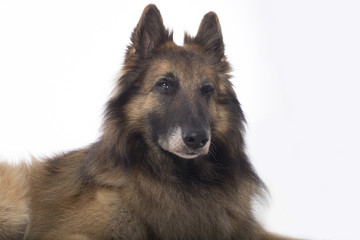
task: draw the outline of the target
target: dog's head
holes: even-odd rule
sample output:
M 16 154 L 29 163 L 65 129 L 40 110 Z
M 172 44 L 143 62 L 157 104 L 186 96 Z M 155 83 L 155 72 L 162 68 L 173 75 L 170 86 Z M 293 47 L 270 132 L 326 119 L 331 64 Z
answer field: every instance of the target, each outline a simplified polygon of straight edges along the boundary
M 208 154 L 212 142 L 224 141 L 230 135 L 238 134 L 242 125 L 243 115 L 229 79 L 230 67 L 224 54 L 224 45 L 220 25 L 217 15 L 212 12 L 205 14 L 195 38 L 185 34 L 183 47 L 176 45 L 172 39 L 172 34 L 164 27 L 161 15 L 155 5 L 150 5 L 145 8 L 140 20 L 131 37 L 132 42 L 127 51 L 122 75 L 112 98 L 107 105 L 105 131 L 109 131 L 105 135 L 117 138 L 112 140 L 118 145 L 127 145 L 132 141 L 143 142 L 145 148 L 169 152 L 181 158 L 190 159 Z M 131 148 L 125 151 L 133 151 Z

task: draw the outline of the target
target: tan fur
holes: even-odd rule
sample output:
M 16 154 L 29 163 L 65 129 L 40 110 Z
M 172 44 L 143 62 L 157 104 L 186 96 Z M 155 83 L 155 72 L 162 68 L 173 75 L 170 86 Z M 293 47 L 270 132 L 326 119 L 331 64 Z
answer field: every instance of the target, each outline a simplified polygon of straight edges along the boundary
M 73 240 L 110 239 L 114 233 L 111 229 L 126 223 L 127 229 L 119 229 L 117 233 L 118 239 L 146 239 L 146 229 L 132 211 L 151 219 L 155 224 L 159 224 L 163 232 L 164 239 L 170 239 L 174 232 L 184 236 L 192 231 L 197 231 L 200 227 L 205 232 L 212 232 L 213 224 L 223 224 L 222 228 L 231 230 L 232 223 L 228 222 L 223 206 L 227 206 L 228 210 L 240 214 L 232 220 L 240 223 L 246 219 L 240 219 L 247 216 L 241 216 L 242 209 L 238 209 L 238 205 L 233 203 L 236 196 L 222 194 L 220 190 L 209 192 L 205 191 L 200 195 L 201 199 L 196 200 L 189 206 L 183 205 L 182 198 L 186 197 L 175 191 L 169 186 L 158 186 L 140 173 L 128 179 L 118 178 L 113 179 L 119 186 L 115 189 L 107 187 L 107 178 L 114 178 L 111 172 L 101 177 L 97 188 L 89 188 L 85 186 L 60 184 L 55 188 L 51 188 L 53 181 L 76 178 L 74 173 L 80 169 L 78 164 L 82 154 L 78 153 L 70 157 L 61 160 L 67 163 L 71 163 L 72 169 L 59 169 L 61 173 L 58 179 L 52 179 L 45 169 L 46 163 L 35 162 L 29 169 L 24 163 L 15 167 L 4 164 L 0 164 L 0 185 L 1 189 L 0 202 L 0 239 L 21 239 L 29 220 L 28 198 L 27 194 L 29 189 L 33 200 L 30 205 L 32 214 L 31 224 L 36 225 L 25 239 L 69 239 Z M 176 221 L 188 223 L 181 229 L 177 228 L 177 222 L 163 222 L 167 218 L 164 214 L 175 214 L 179 212 L 183 212 Z M 258 239 L 267 240 L 280 240 L 291 239 L 269 234 L 264 232 L 263 238 L 260 234 Z M 51 206 L 43 205 L 44 199 L 53 199 L 58 204 Z M 59 215 L 51 216 L 47 214 L 49 208 L 55 208 Z M 248 202 L 248 206 L 244 205 L 241 207 L 250 207 L 250 199 L 237 199 L 243 203 Z M 77 198 L 73 194 L 81 190 L 82 195 Z M 163 203 L 154 210 L 152 205 L 161 202 Z M 154 202 L 149 203 L 145 199 L 154 198 Z M 252 186 L 239 186 L 250 190 Z M 227 239 L 227 235 L 223 235 L 224 238 L 212 238 L 215 239 Z M 208 225 L 199 224 L 208 221 Z M 198 239 L 205 239 L 200 234 Z M 27 183 L 30 178 L 31 187 Z M 28 172 L 32 168 L 30 177 Z M 61 220 L 55 219 L 61 216 Z M 54 228 L 53 222 L 57 223 Z M 39 220 L 41 224 L 37 225 Z
M 244 150 L 242 113 L 229 79 L 230 67 L 225 58 L 220 26 L 216 14 L 211 12 L 205 15 L 196 38 L 185 35 L 185 47 L 180 47 L 173 43 L 171 34 L 164 28 L 159 11 L 154 5 L 148 5 L 132 35 L 132 44 L 128 49 L 122 74 L 107 106 L 102 135 L 98 141 L 85 148 L 39 161 L 35 160 L 30 166 L 23 164 L 14 167 L 4 164 L 0 164 L 0 240 L 11 239 L 44 240 L 100 240 L 104 239 L 143 240 L 201 239 L 281 240 L 287 239 L 266 232 L 256 220 L 251 209 L 253 199 L 260 195 L 264 187 L 249 163 Z M 186 104 L 186 117 L 205 116 L 206 127 L 211 126 L 211 141 L 200 155 L 190 159 L 180 158 L 168 149 L 162 149 L 154 137 L 155 130 L 161 132 L 171 117 L 176 128 L 178 112 L 185 109 L 182 104 Z M 156 90 L 157 82 L 170 72 L 182 81 L 178 91 L 182 93 L 171 98 L 175 100 L 170 109 L 165 102 L 170 98 Z M 207 95 L 202 92 L 204 82 L 215 87 L 213 95 Z M 176 111 L 165 114 L 168 109 Z M 157 121 L 150 121 L 155 116 Z
M 29 223 L 28 180 L 28 172 L 26 164 L 22 164 L 16 167 L 5 164 L 0 164 L 0 240 L 11 239 L 21 239 L 25 232 L 27 224 Z

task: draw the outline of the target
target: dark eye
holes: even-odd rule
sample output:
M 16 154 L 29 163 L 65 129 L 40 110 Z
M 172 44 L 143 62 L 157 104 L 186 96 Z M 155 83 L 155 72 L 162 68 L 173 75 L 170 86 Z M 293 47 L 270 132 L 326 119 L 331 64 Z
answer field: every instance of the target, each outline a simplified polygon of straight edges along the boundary
M 214 92 L 214 88 L 213 86 L 209 84 L 206 84 L 202 86 L 201 90 L 202 94 L 206 95 L 210 95 Z
M 157 83 L 154 85 L 153 89 L 155 90 L 159 93 L 167 95 L 170 95 L 175 93 L 179 87 L 179 84 L 177 79 L 170 73 L 169 73 L 164 76 L 158 79 Z
M 164 81 L 160 81 L 157 85 L 159 87 L 163 90 L 168 90 L 169 89 L 169 85 L 166 81 L 162 80 Z

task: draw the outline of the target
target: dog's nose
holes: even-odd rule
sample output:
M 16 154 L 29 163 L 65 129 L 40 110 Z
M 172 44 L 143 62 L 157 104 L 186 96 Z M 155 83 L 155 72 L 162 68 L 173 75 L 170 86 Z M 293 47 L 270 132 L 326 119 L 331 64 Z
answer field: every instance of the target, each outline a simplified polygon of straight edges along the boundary
M 210 135 L 208 131 L 204 130 L 200 130 L 188 129 L 189 130 L 185 130 L 182 135 L 183 141 L 187 146 L 193 149 L 198 149 L 203 147 L 206 145 L 210 138 Z

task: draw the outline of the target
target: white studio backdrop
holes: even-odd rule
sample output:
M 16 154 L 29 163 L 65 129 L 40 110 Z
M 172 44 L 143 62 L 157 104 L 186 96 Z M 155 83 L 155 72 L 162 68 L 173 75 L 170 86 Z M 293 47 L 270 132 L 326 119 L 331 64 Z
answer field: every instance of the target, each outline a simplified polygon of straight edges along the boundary
M 222 27 L 227 56 L 233 67 L 233 82 L 247 118 L 247 139 L 248 152 L 258 172 L 269 188 L 271 195 L 268 206 L 258 210 L 261 220 L 270 231 L 312 239 L 351 240 L 360 239 L 359 226 L 360 204 L 360 125 L 360 1 L 333 1 L 317 0 L 289 1 L 285 0 L 263 1 L 153 1 L 161 11 L 165 25 L 174 30 L 175 41 L 181 45 L 184 30 L 194 35 L 204 14 L 212 10 L 218 14 Z M 130 35 L 148 1 L 49 1 L 1 0 L 0 6 L 0 160 L 14 163 L 20 160 L 29 161 L 31 156 L 42 157 L 84 146 L 96 140 L 100 132 L 102 110 L 121 67 L 126 47 L 130 41 Z

